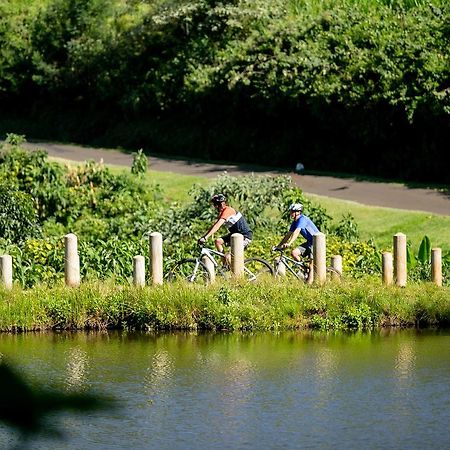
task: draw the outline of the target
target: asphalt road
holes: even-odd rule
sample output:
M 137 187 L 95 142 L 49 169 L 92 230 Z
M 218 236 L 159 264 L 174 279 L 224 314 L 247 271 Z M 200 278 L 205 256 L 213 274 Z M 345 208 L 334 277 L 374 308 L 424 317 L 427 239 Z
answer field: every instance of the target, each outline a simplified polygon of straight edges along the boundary
M 242 175 L 251 173 L 272 174 L 290 174 L 293 180 L 304 192 L 341 199 L 354 201 L 363 204 L 409 210 L 423 211 L 443 215 L 450 215 L 450 191 L 442 192 L 436 190 L 423 188 L 410 188 L 404 185 L 394 183 L 359 181 L 352 178 L 336 178 L 328 176 L 301 175 L 259 166 L 216 164 L 150 156 L 149 161 L 152 170 L 209 177 L 213 177 L 225 171 L 233 175 Z M 131 166 L 133 158 L 132 154 L 110 149 L 90 148 L 74 145 L 39 142 L 41 143 L 26 143 L 25 148 L 46 150 L 50 156 L 76 161 L 82 161 L 90 159 L 98 161 L 102 160 L 107 164 Z

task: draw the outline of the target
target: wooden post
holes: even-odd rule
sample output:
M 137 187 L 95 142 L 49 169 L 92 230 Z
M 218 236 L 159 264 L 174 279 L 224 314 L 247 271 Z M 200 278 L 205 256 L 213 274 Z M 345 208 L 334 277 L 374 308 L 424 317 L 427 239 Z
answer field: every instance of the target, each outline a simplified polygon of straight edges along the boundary
M 162 237 L 161 233 L 157 232 L 150 233 L 150 257 L 151 279 L 153 285 L 159 285 L 163 283 L 163 254 Z
M 406 235 L 402 233 L 398 233 L 393 236 L 394 258 L 394 275 L 395 281 L 398 286 L 402 287 L 406 286 L 407 280 L 407 254 L 406 239 Z
M 331 267 L 337 272 L 331 272 L 331 278 L 334 280 L 339 280 L 342 275 L 343 271 L 342 256 L 340 255 L 333 255 L 331 258 Z
M 442 253 L 441 248 L 433 248 L 431 252 L 431 274 L 432 282 L 436 284 L 438 286 L 442 286 Z
M 231 237 L 231 269 L 234 277 L 238 278 L 242 276 L 244 272 L 244 252 L 243 239 L 243 235 L 239 233 L 234 233 Z
M 70 233 L 64 236 L 65 244 L 65 285 L 69 287 L 78 287 L 80 284 L 80 264 L 78 252 L 77 247 L 77 237 L 74 233 Z
M 0 272 L 1 282 L 3 286 L 7 289 L 12 289 L 13 283 L 12 257 L 9 255 L 2 255 L 0 258 Z
M 202 261 L 205 265 L 209 273 L 209 280 L 210 284 L 213 284 L 215 281 L 215 268 L 214 264 L 208 256 L 205 255 L 202 257 Z
M 320 232 L 313 236 L 313 251 L 314 281 L 319 284 L 325 283 L 326 279 L 326 239 L 325 234 Z
M 145 260 L 144 256 L 140 255 L 133 257 L 133 284 L 138 287 L 144 287 L 145 285 Z
M 286 267 L 284 263 L 281 260 L 275 261 L 275 273 L 279 276 L 285 276 L 286 274 Z
M 382 280 L 383 284 L 387 285 L 391 285 L 393 282 L 393 257 L 391 252 L 383 252 L 382 257 Z

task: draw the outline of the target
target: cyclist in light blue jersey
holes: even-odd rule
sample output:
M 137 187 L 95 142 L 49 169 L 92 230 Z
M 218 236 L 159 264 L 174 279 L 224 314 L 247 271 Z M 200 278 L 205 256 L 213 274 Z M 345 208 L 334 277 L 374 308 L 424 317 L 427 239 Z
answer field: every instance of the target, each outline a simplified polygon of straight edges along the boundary
M 309 217 L 303 215 L 303 205 L 300 203 L 294 203 L 289 208 L 290 214 L 293 221 L 292 222 L 289 230 L 278 245 L 279 248 L 286 248 L 289 246 L 301 235 L 306 241 L 299 246 L 293 249 L 291 253 L 293 258 L 299 262 L 301 256 L 305 257 L 312 258 L 313 236 L 319 232 L 319 230 Z

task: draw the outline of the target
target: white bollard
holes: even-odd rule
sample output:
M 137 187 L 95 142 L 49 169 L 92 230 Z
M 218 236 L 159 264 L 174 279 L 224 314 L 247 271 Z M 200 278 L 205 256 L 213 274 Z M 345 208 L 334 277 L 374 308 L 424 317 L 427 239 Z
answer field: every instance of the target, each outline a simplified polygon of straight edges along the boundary
M 442 286 L 442 253 L 441 248 L 433 248 L 431 252 L 431 274 L 432 282 L 436 284 L 438 286 Z
M 313 251 L 314 281 L 321 284 L 325 283 L 326 279 L 326 239 L 325 234 L 320 232 L 313 236 Z
M 12 289 L 13 283 L 12 257 L 9 255 L 2 255 L 0 258 L 0 272 L 1 282 L 3 286 L 7 289 Z
M 243 235 L 239 233 L 234 233 L 231 237 L 231 268 L 233 275 L 237 278 L 241 277 L 244 273 L 244 252 L 243 239 Z
M 395 281 L 398 286 L 402 287 L 406 286 L 407 282 L 407 256 L 406 235 L 402 233 L 398 233 L 393 236 L 394 258 L 394 275 Z
M 332 271 L 331 274 L 331 278 L 334 280 L 339 280 L 342 275 L 343 271 L 342 256 L 340 255 L 333 255 L 331 258 L 331 266 L 335 271 L 336 272 Z
M 277 261 L 275 261 L 275 271 L 276 275 L 281 276 L 286 276 L 286 267 L 284 263 L 279 260 Z
M 393 257 L 391 252 L 383 252 L 382 257 L 382 283 L 386 285 L 391 285 L 393 282 Z
M 153 285 L 159 285 L 163 283 L 163 255 L 162 236 L 160 232 L 154 232 L 150 234 L 150 259 L 151 279 Z
M 215 268 L 214 264 L 209 257 L 205 255 L 205 256 L 202 257 L 202 261 L 205 265 L 208 271 L 209 275 L 209 283 L 212 284 L 215 282 Z
M 145 285 L 145 260 L 144 256 L 140 255 L 133 257 L 133 284 L 138 287 L 144 287 Z
M 77 237 L 74 233 L 70 233 L 64 236 L 65 246 L 65 285 L 69 287 L 78 287 L 80 284 L 80 264 L 78 252 L 77 247 Z

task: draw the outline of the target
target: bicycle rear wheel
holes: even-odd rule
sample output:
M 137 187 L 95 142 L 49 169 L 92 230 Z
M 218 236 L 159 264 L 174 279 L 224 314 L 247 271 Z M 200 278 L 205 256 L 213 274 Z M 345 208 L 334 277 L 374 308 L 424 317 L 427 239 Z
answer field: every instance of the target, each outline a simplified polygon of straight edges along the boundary
M 255 281 L 257 279 L 267 278 L 272 277 L 274 273 L 272 267 L 270 263 L 260 258 L 250 258 L 244 261 L 244 274 L 247 280 L 251 281 Z
M 175 281 L 186 281 L 191 283 L 204 284 L 208 284 L 210 281 L 210 275 L 208 270 L 205 264 L 201 261 L 197 259 L 191 258 L 187 258 L 178 262 L 168 274 L 167 276 L 167 280 L 172 282 Z
M 327 274 L 327 280 L 340 280 L 342 276 L 342 274 L 331 266 L 329 266 L 326 268 Z

